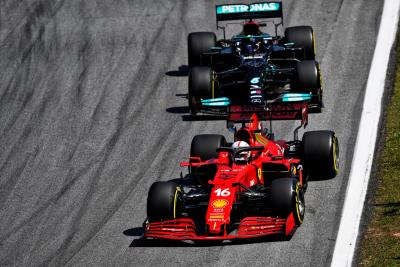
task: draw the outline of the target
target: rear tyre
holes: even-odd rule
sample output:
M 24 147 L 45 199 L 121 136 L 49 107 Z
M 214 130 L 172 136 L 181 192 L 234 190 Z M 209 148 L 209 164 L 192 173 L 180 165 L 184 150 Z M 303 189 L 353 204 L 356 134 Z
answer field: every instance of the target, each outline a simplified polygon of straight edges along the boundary
M 297 27 L 292 27 L 286 28 L 285 33 L 286 41 L 289 43 L 294 43 L 294 47 L 299 48 L 303 48 L 304 52 L 304 58 L 299 59 L 302 60 L 315 60 L 316 51 L 315 44 L 315 38 L 313 28 L 309 26 L 295 26 Z
M 214 85 L 215 83 L 213 77 L 213 71 L 208 67 L 194 67 L 189 71 L 188 95 L 189 107 L 191 114 L 195 115 L 197 112 L 197 108 L 200 103 L 201 99 L 208 99 L 213 98 L 215 86 Z
M 310 178 L 314 180 L 329 179 L 334 178 L 337 174 L 339 170 L 339 145 L 337 137 L 333 131 L 312 131 L 304 133 L 302 140 L 302 158 L 305 172 Z
M 216 158 L 218 157 L 218 153 L 216 150 L 217 148 L 225 146 L 226 142 L 226 141 L 225 137 L 221 135 L 211 134 L 203 134 L 201 135 L 197 135 L 192 139 L 190 155 L 192 157 L 200 157 L 202 161 L 208 160 L 212 158 Z
M 149 222 L 153 222 L 162 221 L 173 219 L 179 217 L 180 209 L 180 198 L 182 194 L 181 188 L 176 184 L 172 182 L 156 182 L 151 185 L 148 195 L 147 202 L 147 214 Z
M 277 210 L 283 214 L 281 215 L 288 216 L 291 212 L 293 213 L 296 225 L 299 226 L 302 222 L 304 218 L 305 210 L 305 205 L 304 192 L 302 187 L 296 178 L 279 178 L 272 181 L 271 186 L 272 203 Z
M 211 134 L 204 134 L 202 135 L 197 135 L 192 139 L 190 155 L 192 157 L 200 157 L 202 161 L 208 160 L 213 158 L 217 158 L 218 156 L 217 148 L 226 146 L 226 141 L 225 137 L 221 135 Z M 193 178 L 195 182 L 205 186 L 208 184 L 208 181 L 213 179 L 216 173 L 217 169 L 217 164 L 208 164 L 203 166 L 197 167 L 191 167 L 190 173 L 195 174 Z
M 209 51 L 212 46 L 213 48 L 216 44 L 216 36 L 214 33 L 210 32 L 193 32 L 188 35 L 188 60 L 189 68 L 191 68 L 197 66 L 201 66 L 201 58 L 202 54 Z

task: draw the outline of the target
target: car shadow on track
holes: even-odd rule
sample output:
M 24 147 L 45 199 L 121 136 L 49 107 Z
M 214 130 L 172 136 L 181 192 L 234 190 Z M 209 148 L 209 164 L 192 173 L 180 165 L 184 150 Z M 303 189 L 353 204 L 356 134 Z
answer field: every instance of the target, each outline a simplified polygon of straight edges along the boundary
M 189 112 L 189 107 L 187 106 L 179 106 L 175 107 L 171 107 L 166 109 L 166 110 L 168 113 L 179 114 L 188 114 Z
M 174 107 L 171 107 L 166 109 L 166 112 L 174 114 L 185 114 L 180 117 L 182 117 L 182 121 L 207 121 L 222 120 L 226 120 L 226 116 L 220 115 L 190 115 L 189 112 L 189 107 L 187 106 L 178 106 Z
M 184 77 L 188 76 L 189 72 L 189 67 L 186 65 L 180 65 L 177 70 L 173 70 L 169 71 L 166 72 L 165 75 L 175 77 Z

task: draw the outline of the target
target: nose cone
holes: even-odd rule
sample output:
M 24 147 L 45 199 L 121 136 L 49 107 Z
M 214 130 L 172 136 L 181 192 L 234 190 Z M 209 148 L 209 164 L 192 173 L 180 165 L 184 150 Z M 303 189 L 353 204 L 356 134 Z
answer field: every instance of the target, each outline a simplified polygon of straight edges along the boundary
M 217 186 L 213 188 L 208 207 L 206 218 L 206 223 L 208 226 L 208 230 L 209 234 L 220 234 L 223 228 L 222 225 L 230 223 L 230 215 L 234 198 L 235 193 L 233 192 L 233 188 L 221 186 Z

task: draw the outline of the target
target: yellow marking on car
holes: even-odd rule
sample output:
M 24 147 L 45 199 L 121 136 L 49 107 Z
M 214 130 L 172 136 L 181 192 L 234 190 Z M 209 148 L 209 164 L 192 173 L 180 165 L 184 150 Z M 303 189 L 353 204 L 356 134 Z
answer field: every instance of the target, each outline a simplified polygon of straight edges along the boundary
M 214 200 L 211 204 L 214 208 L 223 208 L 229 204 L 229 201 L 224 199 L 216 199 L 218 200 Z
M 321 64 L 317 64 L 318 71 L 320 80 L 320 87 L 322 93 L 323 91 L 323 79 L 321 70 L 320 65 Z
M 224 215 L 210 215 L 210 219 L 223 219 L 224 217 Z
M 313 31 L 312 35 L 313 43 L 314 56 L 316 56 L 316 46 L 315 35 Z
M 298 219 L 300 224 L 302 223 L 302 219 L 300 213 L 299 202 L 300 204 L 299 199 L 299 183 L 297 183 L 296 186 L 296 199 L 295 197 L 296 203 L 296 209 L 297 213 L 296 211 L 297 214 L 296 215 Z
M 174 198 L 173 213 L 173 217 L 175 220 L 176 216 L 176 208 L 177 202 L 178 192 L 182 192 L 180 187 L 177 187 L 175 191 Z
M 337 156 L 336 152 L 337 146 L 337 139 L 335 135 L 333 137 L 332 154 L 333 152 L 333 162 L 335 173 L 337 174 L 339 171 Z
M 264 183 L 263 179 L 262 172 L 261 168 L 258 168 L 257 175 L 258 173 L 258 178 L 261 184 L 262 183 L 263 184 Z

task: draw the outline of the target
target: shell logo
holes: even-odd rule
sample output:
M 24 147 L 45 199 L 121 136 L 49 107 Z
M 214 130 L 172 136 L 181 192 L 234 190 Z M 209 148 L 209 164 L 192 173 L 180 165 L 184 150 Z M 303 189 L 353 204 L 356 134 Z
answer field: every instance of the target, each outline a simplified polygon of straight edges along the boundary
M 222 208 L 226 207 L 229 203 L 230 202 L 224 199 L 216 199 L 218 200 L 214 200 L 211 204 L 214 208 Z

